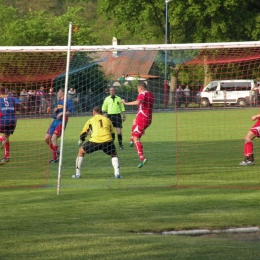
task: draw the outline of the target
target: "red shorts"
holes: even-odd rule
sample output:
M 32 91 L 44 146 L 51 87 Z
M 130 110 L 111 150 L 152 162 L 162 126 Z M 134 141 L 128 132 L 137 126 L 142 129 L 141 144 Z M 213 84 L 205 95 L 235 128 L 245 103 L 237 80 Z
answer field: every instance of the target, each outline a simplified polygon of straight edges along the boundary
M 260 120 L 259 120 L 252 126 L 253 127 L 249 130 L 254 133 L 255 136 L 259 138 L 260 136 Z
M 145 130 L 146 128 L 150 126 L 151 122 L 151 120 L 150 120 L 146 117 L 137 117 L 134 121 L 132 128 L 132 136 L 133 136 L 140 138 L 143 134 L 144 136 Z

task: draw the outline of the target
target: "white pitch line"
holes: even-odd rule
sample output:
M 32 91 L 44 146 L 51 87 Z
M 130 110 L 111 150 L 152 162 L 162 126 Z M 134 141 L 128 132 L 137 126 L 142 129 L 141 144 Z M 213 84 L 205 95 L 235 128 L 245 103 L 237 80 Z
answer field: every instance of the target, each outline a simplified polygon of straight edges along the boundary
M 260 231 L 259 227 L 245 227 L 243 228 L 234 228 L 218 230 L 199 229 L 191 230 L 170 231 L 163 231 L 159 233 L 149 232 L 140 233 L 140 234 L 153 235 L 159 234 L 164 235 L 187 235 L 192 236 L 201 235 L 212 234 L 231 233 L 247 233 L 258 232 Z

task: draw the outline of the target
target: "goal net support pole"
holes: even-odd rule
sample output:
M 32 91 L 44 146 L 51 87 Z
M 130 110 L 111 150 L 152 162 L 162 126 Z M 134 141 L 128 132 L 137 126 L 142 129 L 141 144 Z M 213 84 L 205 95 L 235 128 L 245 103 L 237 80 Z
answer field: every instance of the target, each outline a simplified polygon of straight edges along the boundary
M 66 67 L 65 83 L 64 90 L 64 105 L 63 110 L 62 125 L 62 129 L 60 147 L 60 154 L 58 172 L 57 191 L 57 195 L 61 194 L 60 193 L 61 180 L 62 172 L 62 166 L 63 154 L 64 142 L 65 126 L 66 112 L 68 93 L 68 85 L 69 79 L 70 59 L 71 44 L 72 32 L 72 23 L 71 21 L 69 25 L 68 40 L 67 58 Z

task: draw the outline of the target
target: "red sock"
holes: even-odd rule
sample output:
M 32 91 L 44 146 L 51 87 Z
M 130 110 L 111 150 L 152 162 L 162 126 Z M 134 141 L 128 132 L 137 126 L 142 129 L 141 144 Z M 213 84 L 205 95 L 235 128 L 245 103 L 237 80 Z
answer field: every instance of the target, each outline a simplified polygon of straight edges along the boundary
M 253 142 L 249 141 L 251 142 L 246 142 L 244 148 L 245 156 L 249 156 L 249 155 L 253 154 Z
M 135 142 L 135 146 L 139 157 L 142 162 L 145 158 L 143 152 L 143 147 L 141 142 L 140 141 L 136 141 L 138 142 Z
M 57 154 L 58 146 L 53 146 L 52 150 L 53 152 L 53 160 L 57 160 Z
M 49 143 L 49 148 L 50 146 L 51 150 L 53 150 L 53 146 L 52 143 Z
M 10 144 L 9 139 L 5 144 L 5 153 L 4 158 L 9 158 L 10 150 Z

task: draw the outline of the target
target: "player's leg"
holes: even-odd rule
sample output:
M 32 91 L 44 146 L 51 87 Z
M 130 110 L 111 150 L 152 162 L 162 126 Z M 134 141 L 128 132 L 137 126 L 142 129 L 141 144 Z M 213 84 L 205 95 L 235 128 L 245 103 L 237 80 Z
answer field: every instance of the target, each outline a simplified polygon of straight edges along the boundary
M 117 128 L 117 133 L 118 139 L 119 147 L 122 151 L 124 149 L 123 146 L 123 139 L 122 132 L 122 128 Z
M 52 147 L 51 137 L 51 134 L 49 134 L 49 128 L 45 136 L 44 140 L 46 143 L 50 148 L 52 150 L 53 145 Z
M 4 158 L 6 162 L 9 162 L 10 152 L 10 145 L 9 136 L 10 136 L 9 134 L 5 134 L 5 138 L 4 151 Z
M 46 133 L 44 140 L 48 146 L 49 146 L 52 151 L 53 149 L 53 145 L 51 140 L 52 136 L 53 135 L 56 128 L 56 124 L 55 121 L 53 121 L 50 126 Z
M 0 161 L 0 165 L 4 164 L 10 161 L 9 157 L 10 149 L 9 135 L 5 134 L 4 134 L 0 136 L 1 148 L 4 148 L 4 156 Z
M 51 163 L 55 163 L 59 161 L 59 157 L 58 142 L 59 135 L 58 135 L 54 133 L 51 138 L 52 150 L 53 155 L 53 159 L 49 162 Z
M 122 151 L 123 149 L 123 143 L 122 128 L 122 119 L 121 114 L 118 114 L 116 117 L 116 128 L 118 140 L 119 146 Z
M 139 137 L 134 136 L 134 142 L 136 149 L 137 152 L 140 160 L 140 162 L 138 166 L 138 168 L 142 168 L 143 167 L 146 162 L 147 164 L 147 160 L 144 155 L 143 146 L 141 140 L 141 138 Z
M 120 174 L 120 167 L 119 160 L 117 154 L 117 152 L 115 146 L 113 142 L 105 142 L 107 143 L 103 143 L 103 149 L 102 147 L 103 152 L 110 156 L 111 156 L 111 162 L 114 169 L 114 175 L 116 179 L 120 179 L 123 178 Z
M 129 147 L 133 147 L 134 143 L 134 139 L 133 134 L 131 134 L 130 141 L 129 145 L 131 146 Z M 131 133 L 133 133 L 136 123 L 136 121 L 134 118 L 132 126 Z
M 147 160 L 144 155 L 143 146 L 141 140 L 141 138 L 144 134 L 146 127 L 143 127 L 143 124 L 138 125 L 137 123 L 134 128 L 132 133 L 133 139 L 138 156 L 139 156 L 140 162 L 138 166 L 138 168 L 142 168 L 147 161 Z
M 58 147 L 58 139 L 61 135 L 62 131 L 62 123 L 58 122 L 60 121 L 55 121 L 54 120 L 53 125 L 55 128 L 55 129 L 51 138 L 52 149 L 53 153 L 53 159 L 49 162 L 51 163 L 55 163 L 59 161 L 59 157 L 60 153 Z M 65 126 L 66 128 L 66 125 Z
M 0 149 L 3 149 L 5 145 L 5 144 L 7 141 L 8 140 L 6 135 L 5 134 L 1 134 L 3 135 L 0 135 Z
M 9 121 L 8 119 L 8 121 L 4 119 L 1 120 L 1 116 L 0 118 L 0 149 L 3 149 L 5 145 L 8 140 L 8 135 L 9 137 L 8 133 L 10 129 L 11 125 Z
M 102 145 L 97 143 L 89 142 L 88 141 L 84 143 L 83 146 L 79 148 L 78 153 L 76 160 L 76 172 L 73 176 L 72 174 L 72 178 L 81 178 L 81 168 L 83 163 L 83 159 L 85 155 L 85 154 L 89 154 L 102 149 Z
M 2 139 L 3 137 L 2 144 L 4 148 L 4 158 L 0 161 L 2 165 L 10 161 L 10 145 L 9 136 L 14 133 L 16 126 L 16 119 L 12 119 L 10 120 L 5 120 L 4 122 L 0 123 L 0 132 L 4 133 L 3 134 Z
M 83 160 L 85 153 L 84 149 L 81 146 L 78 151 L 78 155 L 76 159 L 76 172 L 73 176 L 72 174 L 72 178 L 80 178 L 81 176 L 81 169 L 83 162 Z
M 250 165 L 254 165 L 254 161 L 253 146 L 253 142 L 252 142 L 255 137 L 259 134 L 257 128 L 253 128 L 246 134 L 245 139 L 244 148 L 244 152 L 245 160 L 239 163 L 239 165 L 244 166 Z

